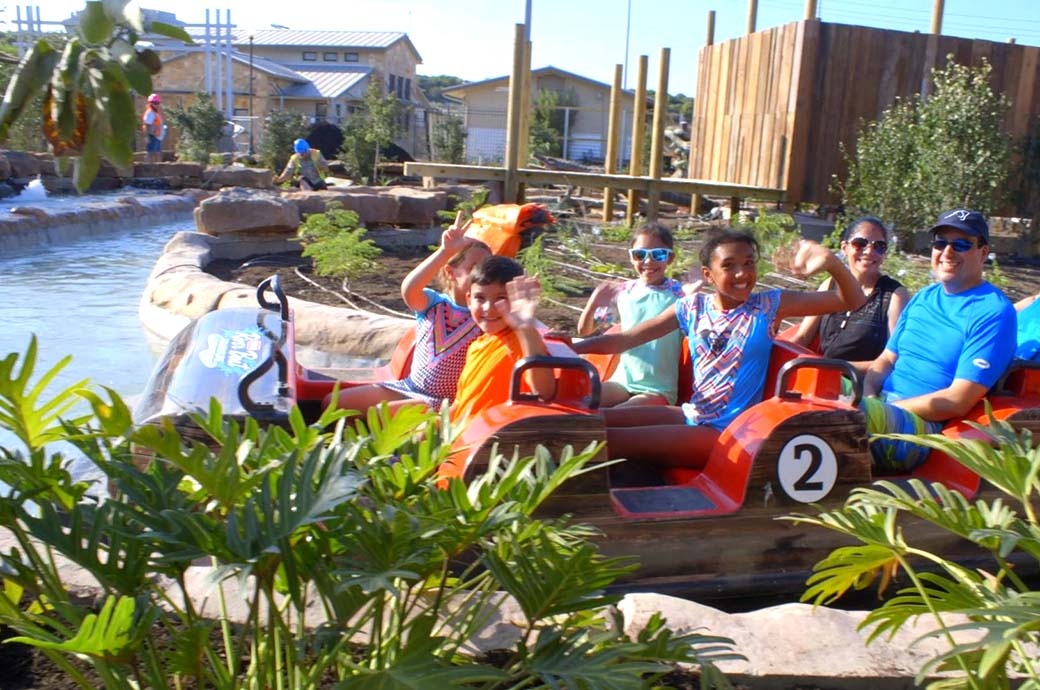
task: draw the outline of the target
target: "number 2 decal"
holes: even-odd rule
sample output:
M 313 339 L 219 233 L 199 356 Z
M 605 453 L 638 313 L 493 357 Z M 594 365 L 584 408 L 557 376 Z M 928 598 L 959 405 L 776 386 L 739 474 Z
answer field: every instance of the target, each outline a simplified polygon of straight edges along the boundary
M 780 486 L 786 495 L 797 502 L 806 503 L 817 501 L 827 496 L 834 487 L 837 476 L 837 460 L 832 448 L 820 437 L 804 433 L 791 439 L 782 447 L 777 460 L 777 473 Z

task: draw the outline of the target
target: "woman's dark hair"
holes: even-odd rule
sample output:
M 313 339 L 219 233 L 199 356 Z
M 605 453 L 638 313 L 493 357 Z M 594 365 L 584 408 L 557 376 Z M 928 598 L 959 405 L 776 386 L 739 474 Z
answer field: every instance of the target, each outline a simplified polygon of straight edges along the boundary
M 852 221 L 846 226 L 842 235 L 842 240 L 848 240 L 856 229 L 863 224 L 871 224 L 880 228 L 887 239 L 889 233 L 884 223 L 879 218 L 872 216 L 862 216 Z
M 712 256 L 716 248 L 722 245 L 732 243 L 742 243 L 751 247 L 757 256 L 760 250 L 758 242 L 753 235 L 745 231 L 726 228 L 710 231 L 701 247 L 699 257 L 702 266 L 706 267 L 710 266 Z
M 507 284 L 513 279 L 524 274 L 524 270 L 520 264 L 511 258 L 493 255 L 487 258 L 475 266 L 470 273 L 471 284 L 486 286 L 492 284 Z
M 652 222 L 647 222 L 636 228 L 632 237 L 633 243 L 636 238 L 640 236 L 645 235 L 656 239 L 670 249 L 674 249 L 674 239 L 670 229 L 658 223 Z

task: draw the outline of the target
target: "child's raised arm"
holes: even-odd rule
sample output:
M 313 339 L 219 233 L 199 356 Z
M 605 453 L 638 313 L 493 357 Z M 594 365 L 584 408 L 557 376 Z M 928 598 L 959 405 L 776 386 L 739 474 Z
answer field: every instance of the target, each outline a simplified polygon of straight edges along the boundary
M 585 339 L 573 344 L 573 349 L 580 354 L 596 353 L 601 354 L 611 354 L 620 353 L 642 344 L 661 337 L 679 328 L 679 324 L 676 316 L 676 305 L 672 304 L 657 316 L 639 323 L 628 330 L 617 333 L 610 333 Z
M 618 291 L 622 284 L 618 281 L 610 280 L 599 283 L 590 296 L 579 318 L 577 332 L 579 336 L 589 336 L 597 330 L 596 313 L 599 309 L 610 308 L 615 301 Z
M 800 240 L 786 266 L 777 266 L 800 276 L 809 276 L 824 270 L 829 273 L 837 290 L 809 292 L 805 291 L 787 290 L 783 291 L 777 313 L 778 318 L 831 313 L 842 311 L 854 311 L 864 304 L 865 296 L 858 282 L 848 269 L 831 250 L 815 242 L 804 240 Z M 780 259 L 777 264 L 786 263 Z
M 540 286 L 537 277 L 519 276 L 507 283 L 508 306 L 499 302 L 496 307 L 512 330 L 517 334 L 524 356 L 547 355 L 549 351 L 537 329 L 538 323 L 535 314 L 540 295 Z M 552 368 L 536 368 L 528 371 L 526 375 L 533 391 L 543 400 L 550 400 L 555 396 L 556 383 Z
M 402 282 L 401 291 L 402 298 L 410 310 L 420 312 L 427 308 L 427 300 L 423 291 L 437 275 L 448 263 L 452 257 L 464 248 L 469 240 L 464 236 L 470 225 L 471 221 L 462 222 L 462 212 L 458 211 L 453 224 L 442 232 L 440 246 L 409 273 Z

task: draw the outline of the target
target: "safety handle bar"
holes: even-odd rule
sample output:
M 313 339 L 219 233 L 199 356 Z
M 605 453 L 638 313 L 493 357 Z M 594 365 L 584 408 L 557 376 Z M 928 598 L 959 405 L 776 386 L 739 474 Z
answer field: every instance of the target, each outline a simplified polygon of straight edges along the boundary
M 838 359 L 809 357 L 797 357 L 783 364 L 779 371 L 774 395 L 783 398 L 801 397 L 799 393 L 788 389 L 788 378 L 800 369 L 811 368 L 837 370 L 851 380 L 853 387 L 851 405 L 857 407 L 862 397 L 862 381 L 858 372 L 848 361 Z
M 257 403 L 249 393 L 250 387 L 277 363 L 278 369 L 278 395 L 283 397 L 289 394 L 288 376 L 289 370 L 287 358 L 282 350 L 278 348 L 273 348 L 270 355 L 254 369 L 243 376 L 238 385 L 238 395 L 241 406 L 251 415 L 255 416 L 270 412 L 273 407 L 271 403 Z
M 564 357 L 540 355 L 519 359 L 514 368 L 511 379 L 510 400 L 518 402 L 536 402 L 540 399 L 536 394 L 521 392 L 520 387 L 523 375 L 527 370 L 537 368 L 569 369 L 582 371 L 587 375 L 590 385 L 590 393 L 584 400 L 588 409 L 598 409 L 600 403 L 602 385 L 596 368 L 586 360 L 576 357 Z
M 288 299 L 282 287 L 280 278 L 277 274 L 267 278 L 258 285 L 256 291 L 257 300 L 260 306 L 268 310 L 278 312 L 283 322 L 287 322 L 289 318 L 289 306 Z M 266 293 L 269 288 L 273 292 L 278 302 L 272 302 L 267 299 Z

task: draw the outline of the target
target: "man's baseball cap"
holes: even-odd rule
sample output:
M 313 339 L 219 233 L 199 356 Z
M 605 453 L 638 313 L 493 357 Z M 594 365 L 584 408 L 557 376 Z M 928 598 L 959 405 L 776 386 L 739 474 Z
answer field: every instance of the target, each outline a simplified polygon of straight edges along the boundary
M 981 212 L 964 209 L 953 209 L 939 214 L 936 224 L 928 231 L 932 234 L 944 227 L 953 228 L 980 238 L 980 245 L 989 245 L 989 225 Z

